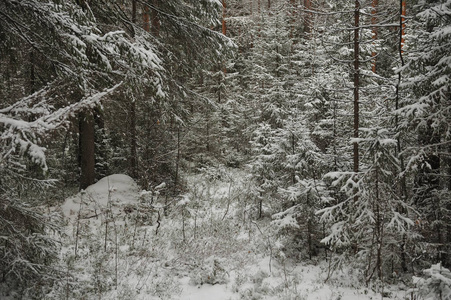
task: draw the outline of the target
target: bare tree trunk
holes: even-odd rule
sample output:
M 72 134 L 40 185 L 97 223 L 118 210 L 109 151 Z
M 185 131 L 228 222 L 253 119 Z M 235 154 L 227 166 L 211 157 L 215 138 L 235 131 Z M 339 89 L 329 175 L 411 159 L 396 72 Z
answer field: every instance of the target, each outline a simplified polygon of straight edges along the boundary
M 177 149 L 176 166 L 174 182 L 174 195 L 176 195 L 177 191 L 178 182 L 179 174 L 180 154 L 181 156 L 180 143 L 180 126 L 178 126 L 177 129 Z
M 137 179 L 138 175 L 137 160 L 137 141 L 136 120 L 136 102 L 134 98 L 131 99 L 130 108 L 130 162 L 129 160 L 130 176 L 133 178 Z
M 80 189 L 85 189 L 90 185 L 94 184 L 95 180 L 95 139 L 94 120 L 93 116 L 91 112 L 79 112 L 79 140 L 80 162 Z
M 129 168 L 130 176 L 136 179 L 138 175 L 137 168 L 137 143 L 136 120 L 136 100 L 132 97 L 130 104 L 130 149 Z M 132 0 L 132 22 L 136 23 L 137 18 L 136 11 L 136 0 Z
M 155 36 L 159 36 L 160 30 L 160 21 L 157 10 L 156 9 L 152 9 L 151 14 L 151 33 Z M 154 7 L 158 7 L 158 3 L 156 2 L 159 0 L 153 0 L 152 3 Z
M 304 0 L 305 17 L 304 18 L 304 33 L 306 37 L 311 33 L 312 29 L 312 11 L 311 13 L 312 7 L 311 0 Z
M 222 34 L 225 35 L 227 34 L 226 18 L 226 0 L 222 0 Z
M 132 22 L 135 23 L 136 23 L 137 19 L 136 20 L 137 11 L 136 0 L 132 0 Z
M 354 26 L 354 132 L 353 137 L 357 139 L 359 136 L 359 73 L 360 63 L 359 58 L 360 48 L 359 37 L 360 15 L 360 4 L 359 0 L 355 0 Z M 359 171 L 359 146 L 357 140 L 353 144 L 353 170 L 356 175 Z M 359 200 L 357 194 L 354 198 L 355 201 Z
M 402 50 L 404 38 L 403 35 L 403 29 L 405 17 L 405 0 L 400 0 L 399 5 L 400 14 L 399 19 L 399 33 L 398 52 L 402 68 L 404 65 L 403 52 Z M 405 248 L 405 244 L 406 238 L 404 233 L 402 238 L 402 242 L 400 246 L 401 255 L 401 267 L 405 273 L 407 270 L 407 257 Z M 395 106 L 396 112 L 400 107 L 399 101 L 400 99 L 400 90 L 399 90 L 402 78 L 402 72 L 398 72 L 398 81 L 396 87 L 396 91 Z M 404 158 L 401 152 L 401 138 L 399 134 L 397 137 L 397 156 L 399 157 L 401 170 L 404 170 L 405 163 L 404 162 Z M 407 199 L 408 195 L 407 194 L 406 178 L 403 175 L 400 182 L 400 192 L 402 199 Z M 395 116 L 395 127 L 397 128 L 399 124 L 399 118 L 397 113 Z
M 31 94 L 35 92 L 36 90 L 36 85 L 35 66 L 35 61 L 34 50 L 32 49 L 31 48 L 29 57 L 30 63 L 30 92 Z
M 290 31 L 289 35 L 290 39 L 293 39 L 294 35 L 294 29 L 296 20 L 295 15 L 296 10 L 295 8 L 295 4 L 296 6 L 295 0 L 290 0 L 290 9 L 288 15 L 289 13 L 290 25 Z
M 150 22 L 149 7 L 146 5 L 144 5 L 143 9 L 143 13 L 142 17 L 143 21 L 143 29 L 148 32 L 150 32 Z
M 373 47 L 376 47 L 376 41 L 378 37 L 378 29 L 376 25 L 378 21 L 378 15 L 377 17 L 378 11 L 378 0 L 373 0 L 372 3 L 372 14 L 371 23 L 373 26 L 372 31 Z M 374 48 L 371 55 L 373 59 L 372 68 L 372 72 L 376 74 L 376 65 L 377 61 L 376 56 L 377 54 L 375 49 Z
M 406 9 L 406 0 L 402 0 L 401 3 L 401 48 L 402 49 L 405 43 L 405 38 L 404 40 L 405 34 L 405 27 L 406 29 L 405 19 L 407 10 Z M 403 51 L 401 50 L 402 52 L 403 54 Z

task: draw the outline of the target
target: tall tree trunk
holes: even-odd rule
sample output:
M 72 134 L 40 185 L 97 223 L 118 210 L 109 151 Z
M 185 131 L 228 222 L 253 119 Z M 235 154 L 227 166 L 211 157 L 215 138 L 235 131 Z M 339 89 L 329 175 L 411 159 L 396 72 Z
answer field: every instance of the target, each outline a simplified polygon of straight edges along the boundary
M 135 25 L 137 21 L 136 17 L 137 15 L 137 5 L 136 0 L 132 0 L 132 21 Z
M 130 125 L 130 146 L 129 169 L 129 173 L 131 177 L 137 179 L 138 175 L 137 164 L 137 143 L 136 120 L 136 101 L 134 97 L 131 97 L 129 110 L 130 120 L 129 127 Z M 137 19 L 136 0 L 132 0 L 132 21 L 135 23 Z M 148 25 L 148 10 L 146 18 L 146 13 L 144 8 L 143 22 L 144 20 L 144 27 Z M 147 25 L 145 24 L 147 20 Z
M 86 189 L 90 185 L 94 184 L 95 180 L 95 141 L 94 118 L 92 112 L 87 111 L 85 112 L 79 112 L 79 144 L 80 166 L 80 189 Z
M 177 149 L 176 166 L 174 182 L 174 193 L 172 194 L 176 195 L 178 188 L 179 169 L 181 152 L 180 145 L 180 126 L 177 126 Z
M 356 140 L 359 136 L 359 73 L 360 63 L 359 59 L 360 47 L 359 37 L 360 15 L 360 4 L 359 0 L 355 0 L 354 26 L 354 92 L 354 132 L 353 136 Z M 357 141 L 354 141 L 353 146 L 353 170 L 356 175 L 359 171 L 359 146 Z M 354 198 L 355 201 L 359 200 L 357 194 Z
M 313 15 L 311 11 L 312 9 L 312 7 L 311 0 L 304 0 L 305 17 L 304 18 L 304 33 L 306 37 L 308 37 L 312 30 L 312 19 Z
M 148 32 L 150 32 L 150 21 L 149 8 L 146 4 L 145 6 L 144 4 L 142 17 L 143 21 L 143 29 Z
M 404 65 L 404 61 L 402 48 L 403 46 L 403 30 L 405 15 L 402 14 L 405 13 L 405 0 L 399 0 L 399 29 L 398 50 L 399 58 L 401 63 L 401 67 L 405 66 Z M 406 242 L 406 238 L 403 233 L 402 242 L 400 246 L 401 256 L 401 267 L 404 272 L 408 271 L 407 270 L 407 265 Z M 402 79 L 402 72 L 398 72 L 398 81 L 396 85 L 396 89 L 395 108 L 396 112 L 400 107 L 400 86 Z M 401 153 L 401 136 L 399 133 L 397 136 L 397 157 L 399 158 L 401 170 L 405 169 L 404 157 Z M 408 198 L 407 191 L 406 179 L 403 174 L 400 181 L 400 194 L 402 199 L 405 200 Z M 398 128 L 399 124 L 399 117 L 397 112 L 395 116 L 395 128 Z M 400 208 L 401 212 L 405 213 L 404 212 L 404 208 Z
M 35 66 L 35 61 L 34 50 L 32 49 L 31 48 L 29 57 L 30 67 L 30 93 L 33 94 L 36 90 L 36 85 Z
M 130 105 L 130 149 L 129 168 L 130 176 L 135 179 L 137 179 L 138 175 L 137 160 L 137 141 L 136 118 L 136 102 L 134 98 L 132 97 Z
M 407 9 L 406 10 L 407 5 L 406 4 L 406 0 L 402 0 L 401 3 L 401 49 L 402 49 L 405 43 L 405 31 L 406 27 L 405 20 Z
M 225 35 L 227 34 L 226 17 L 226 0 L 222 0 L 222 34 Z
M 159 36 L 160 30 L 160 21 L 158 13 L 156 9 L 152 9 L 151 14 L 151 33 L 155 36 Z M 155 8 L 159 7 L 158 6 L 158 0 L 153 0 L 152 3 Z
M 372 30 L 373 47 L 376 47 L 376 43 L 378 36 L 378 28 L 376 24 L 378 23 L 378 15 L 377 17 L 378 11 L 378 0 L 373 0 L 372 3 L 372 14 L 371 23 L 373 27 Z M 377 61 L 376 57 L 377 53 L 375 48 L 373 48 L 371 55 L 373 59 L 372 68 L 372 73 L 376 73 L 377 68 L 376 70 Z

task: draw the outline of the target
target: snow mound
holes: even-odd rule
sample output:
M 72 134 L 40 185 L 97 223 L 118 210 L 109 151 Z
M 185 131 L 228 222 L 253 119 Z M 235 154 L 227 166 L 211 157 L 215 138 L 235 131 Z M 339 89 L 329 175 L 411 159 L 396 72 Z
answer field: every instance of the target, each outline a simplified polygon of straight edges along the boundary
M 74 196 L 67 198 L 61 208 L 63 213 L 67 218 L 72 219 L 76 218 L 79 212 L 85 218 L 96 215 L 106 209 L 109 205 L 112 207 L 123 206 L 129 204 L 134 204 L 138 202 L 140 194 L 140 189 L 134 180 L 129 176 L 122 174 L 115 174 L 103 178 L 96 183 L 90 186 L 84 191 L 80 192 Z

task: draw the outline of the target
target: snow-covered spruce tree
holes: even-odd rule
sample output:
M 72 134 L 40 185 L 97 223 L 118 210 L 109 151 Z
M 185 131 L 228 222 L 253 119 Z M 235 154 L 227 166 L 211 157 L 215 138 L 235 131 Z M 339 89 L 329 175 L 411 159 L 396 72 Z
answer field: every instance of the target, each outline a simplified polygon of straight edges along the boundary
M 341 12 L 347 11 L 336 22 L 333 30 L 341 33 L 352 27 L 353 38 L 343 35 L 331 34 L 337 40 L 329 39 L 325 44 L 333 50 L 335 45 L 340 45 L 337 50 L 329 52 L 335 55 L 335 60 L 349 65 L 349 77 L 353 79 L 352 88 L 353 134 L 349 141 L 353 144 L 353 164 L 352 171 L 343 167 L 325 175 L 325 179 L 330 185 L 330 196 L 327 200 L 326 207 L 318 212 L 323 220 L 331 223 L 329 234 L 322 242 L 330 245 L 338 254 L 334 262 L 338 265 L 350 257 L 357 257 L 363 269 L 366 283 L 376 277 L 380 280 L 401 266 L 401 250 L 397 245 L 401 244 L 409 228 L 414 223 L 406 217 L 407 207 L 398 187 L 400 164 L 397 155 L 397 147 L 396 132 L 392 131 L 391 115 L 396 106 L 387 104 L 388 99 L 395 99 L 390 86 L 394 86 L 396 81 L 379 75 L 392 76 L 391 70 L 396 60 L 387 55 L 391 49 L 396 56 L 396 49 L 384 40 L 374 38 L 374 33 L 377 27 L 379 33 L 390 36 L 391 32 L 383 28 L 397 17 L 396 10 L 387 9 L 390 3 L 380 3 L 376 8 L 374 2 L 355 1 L 351 3 L 345 1 L 333 5 L 342 5 Z M 378 61 L 375 67 L 370 58 L 375 56 L 376 52 L 385 54 L 387 59 Z M 378 21 L 373 12 L 377 9 L 386 11 L 387 18 Z M 351 99 L 342 98 L 341 101 L 350 102 Z M 346 84 L 340 87 L 345 89 L 350 87 Z M 366 25 L 371 24 L 372 28 Z
M 254 42 L 247 59 L 252 67 L 252 73 L 247 94 L 249 98 L 254 99 L 252 104 L 255 111 L 253 117 L 256 123 L 251 129 L 252 135 L 251 145 L 253 159 L 251 163 L 256 185 L 255 195 L 257 202 L 257 216 L 262 218 L 265 205 L 268 213 L 273 213 L 275 208 L 281 204 L 277 190 L 279 186 L 283 186 L 284 177 L 289 174 L 284 174 L 284 166 L 285 154 L 280 144 L 284 142 L 280 134 L 284 127 L 284 121 L 288 114 L 287 96 L 288 92 L 284 83 L 287 72 L 288 57 L 290 53 L 290 41 L 287 37 L 288 32 L 285 20 L 287 8 L 285 1 L 273 2 L 271 8 L 259 7 L 253 23 L 257 28 L 253 31 L 259 36 Z
M 10 70 L 10 77 L 2 77 L 1 84 L 9 87 L 2 91 L 2 105 L 0 109 L 1 142 L 1 208 L 0 212 L 2 243 L 1 249 L 2 280 L 12 287 L 32 297 L 37 296 L 60 275 L 48 268 L 57 246 L 48 235 L 50 229 L 55 228 L 53 221 L 43 214 L 41 208 L 46 196 L 37 193 L 36 186 L 48 186 L 50 182 L 40 169 L 53 175 L 53 168 L 47 164 L 44 145 L 49 146 L 49 154 L 53 153 L 53 145 L 57 145 L 57 141 L 50 142 L 52 138 L 59 137 L 58 129 L 69 128 L 68 124 L 80 113 L 91 114 L 92 110 L 99 105 L 102 98 L 116 90 L 126 78 L 125 74 L 151 67 L 156 72 L 161 69 L 158 58 L 152 48 L 131 42 L 124 31 L 111 31 L 97 25 L 91 11 L 85 5 L 81 6 L 71 1 L 58 2 L 48 1 L 2 1 L 1 8 L 1 65 L 3 70 Z M 27 66 L 27 72 L 15 72 L 20 65 Z M 154 79 L 150 84 L 155 85 L 155 78 L 161 78 L 153 72 L 149 77 Z M 25 82 L 26 89 L 19 88 Z M 20 48 L 22 52 L 15 52 Z
M 423 277 L 419 277 L 413 276 L 413 282 L 416 288 L 410 289 L 411 295 L 419 296 L 423 299 L 438 299 L 443 300 L 451 298 L 451 274 L 450 270 L 442 266 L 440 262 L 436 264 L 434 264 L 429 268 L 423 270 Z
M 252 158 L 250 164 L 252 168 L 254 182 L 255 214 L 256 218 L 274 214 L 273 226 L 288 255 L 298 256 L 300 250 L 304 248 L 309 256 L 315 255 L 314 244 L 318 242 L 316 218 L 314 213 L 319 197 L 317 191 L 320 182 L 315 180 L 321 177 L 317 169 L 322 162 L 320 151 L 316 144 L 312 142 L 311 127 L 305 123 L 308 118 L 306 111 L 312 111 L 309 103 L 315 95 L 306 78 L 311 75 L 312 64 L 306 62 L 310 53 L 302 52 L 310 46 L 300 43 L 301 33 L 296 6 L 287 1 L 272 1 L 263 5 L 250 7 L 244 6 L 241 15 L 231 19 L 230 31 L 234 33 L 240 51 L 237 55 L 239 59 L 232 70 L 238 72 L 231 78 L 241 86 L 236 92 L 242 102 L 242 119 L 248 120 L 248 128 Z
M 447 45 L 451 38 L 450 29 L 451 1 L 419 1 L 417 6 L 411 7 L 412 20 L 408 22 L 406 30 L 409 37 L 406 41 L 404 56 L 406 61 L 406 65 L 402 72 L 403 78 L 401 89 L 405 94 L 400 111 L 400 128 L 408 131 L 412 138 L 406 141 L 408 144 L 405 153 L 408 171 L 414 176 L 413 193 L 408 195 L 412 198 L 412 203 L 421 214 L 417 222 L 421 229 L 427 249 L 425 260 L 425 264 L 442 262 L 444 266 L 449 267 L 451 263 L 450 256 L 451 228 L 450 211 L 451 207 L 450 196 L 451 181 L 450 179 L 451 121 L 450 74 L 450 62 L 451 52 Z
M 206 148 L 217 156 L 218 143 L 217 132 L 219 112 L 215 104 L 223 97 L 223 83 L 224 75 L 221 63 L 226 61 L 231 42 L 217 30 L 222 6 L 221 1 L 147 1 L 138 6 L 138 14 L 144 20 L 142 38 L 152 40 L 164 55 L 162 63 L 169 75 L 166 80 L 167 88 L 163 91 L 164 95 L 142 91 L 137 95 L 136 116 L 138 177 L 143 185 L 164 181 L 176 183 L 180 158 L 191 159 Z M 146 10 L 150 11 L 150 19 L 145 21 Z M 141 18 L 137 17 L 136 24 L 141 24 Z M 147 31 L 145 22 L 149 22 Z

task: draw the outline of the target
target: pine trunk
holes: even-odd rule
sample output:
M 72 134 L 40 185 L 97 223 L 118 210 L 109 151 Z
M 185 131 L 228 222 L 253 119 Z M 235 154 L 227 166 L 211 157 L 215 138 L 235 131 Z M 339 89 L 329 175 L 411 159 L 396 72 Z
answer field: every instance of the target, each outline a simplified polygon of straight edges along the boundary
M 222 0 L 222 34 L 225 35 L 227 34 L 226 17 L 226 0 Z
M 143 13 L 142 17 L 143 21 L 143 28 L 145 31 L 150 32 L 150 19 L 149 8 L 146 4 L 143 9 Z
M 155 36 L 159 36 L 160 30 L 160 21 L 158 13 L 156 9 L 158 6 L 158 0 L 153 0 L 153 2 L 152 3 L 155 8 L 151 10 L 151 33 Z
M 376 42 L 378 37 L 378 29 L 376 24 L 378 23 L 378 15 L 377 17 L 378 11 L 378 0 L 373 0 L 372 3 L 372 15 L 371 22 L 373 27 L 372 30 L 373 47 L 377 47 L 376 46 Z M 376 57 L 377 53 L 375 48 L 373 48 L 372 54 L 371 55 L 373 59 L 372 68 L 372 73 L 376 73 L 377 58 Z
M 308 37 L 312 30 L 312 11 L 311 13 L 312 7 L 311 0 L 304 0 L 305 13 L 304 22 L 304 34 Z
M 406 9 L 406 0 L 402 0 L 401 3 L 401 49 L 402 49 L 405 43 L 405 31 L 406 27 L 405 20 L 407 10 Z

